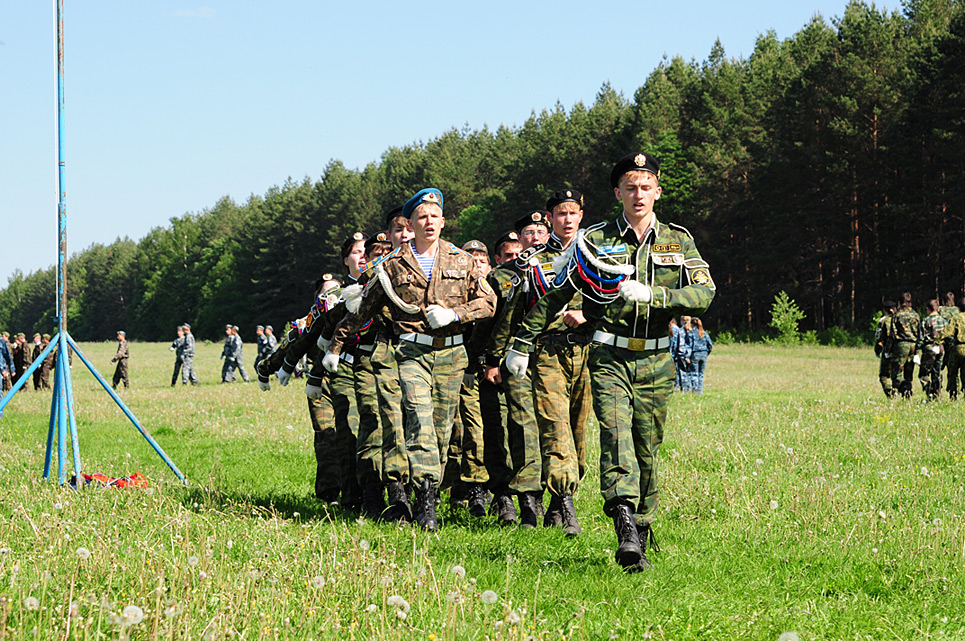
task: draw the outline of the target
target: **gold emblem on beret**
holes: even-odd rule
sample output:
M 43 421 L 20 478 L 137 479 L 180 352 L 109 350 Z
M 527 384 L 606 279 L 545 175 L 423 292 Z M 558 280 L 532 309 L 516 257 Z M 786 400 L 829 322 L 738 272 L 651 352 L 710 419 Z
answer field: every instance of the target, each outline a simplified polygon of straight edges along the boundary
M 328 273 L 324 273 L 326 274 L 323 274 L 322 279 L 324 281 L 332 280 L 333 278 L 332 274 Z
M 568 189 L 565 193 L 567 198 L 571 198 L 572 196 L 572 192 L 569 190 Z
M 515 232 L 510 232 L 507 237 L 511 240 L 518 240 L 518 234 L 514 231 Z
M 356 241 L 363 240 L 364 238 L 363 234 L 360 232 L 354 232 L 352 239 Z
M 541 212 L 533 212 L 531 215 L 531 220 L 534 222 L 541 222 L 543 217 L 542 216 Z
M 635 156 L 633 160 L 635 165 L 639 167 L 644 167 L 647 163 L 647 158 L 644 154 L 640 153 Z
M 376 240 L 380 242 L 385 242 L 387 239 L 385 232 L 381 232 L 376 236 Z
M 423 196 L 422 201 L 424 202 L 437 203 L 439 202 L 439 198 L 435 192 L 429 192 Z

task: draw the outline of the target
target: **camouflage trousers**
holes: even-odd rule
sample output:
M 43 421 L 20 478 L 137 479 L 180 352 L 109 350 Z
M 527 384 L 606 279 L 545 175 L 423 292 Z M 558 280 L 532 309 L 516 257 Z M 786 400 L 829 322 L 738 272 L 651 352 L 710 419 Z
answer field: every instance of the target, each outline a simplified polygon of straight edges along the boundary
M 882 354 L 880 358 L 879 369 L 879 381 L 883 391 L 887 397 L 891 397 L 894 393 L 891 376 L 892 360 L 889 356 Z
M 428 479 L 433 485 L 440 485 L 445 466 L 453 421 L 458 405 L 459 392 L 464 372 L 469 363 L 465 349 L 462 345 L 439 349 L 403 341 L 397 346 L 395 354 L 398 365 L 399 379 L 402 390 L 402 404 L 405 414 L 405 439 L 410 469 L 410 481 L 417 486 Z
M 379 403 L 376 380 L 371 358 L 374 345 L 360 346 L 356 348 L 353 372 L 358 418 L 356 446 L 356 461 L 358 482 L 362 487 L 382 485 L 382 449 L 383 437 L 379 412 Z
M 461 458 L 459 469 L 460 473 L 460 480 L 465 483 L 486 484 L 489 479 L 485 464 L 485 454 L 484 431 L 479 389 L 479 382 L 481 375 L 478 371 L 464 375 L 459 398 L 459 414 L 462 431 L 460 452 Z
M 118 361 L 113 375 L 112 386 L 115 390 L 119 383 L 123 382 L 125 388 L 129 387 L 128 364 L 125 358 Z
M 182 380 L 182 384 L 186 384 L 189 382 L 195 385 L 199 384 L 199 380 L 197 375 L 193 366 L 193 356 L 183 356 L 183 363 L 181 371 Z
M 381 453 L 382 457 L 382 478 L 384 483 L 397 482 L 409 484 L 409 464 L 406 450 L 405 431 L 401 386 L 399 380 L 399 370 L 395 355 L 395 346 L 378 340 L 369 359 L 375 379 L 382 433 Z
M 947 374 L 948 378 L 947 385 L 947 390 L 950 397 L 956 397 L 961 390 L 965 389 L 965 344 L 959 344 L 950 347 L 947 351 Z
M 589 366 L 594 410 L 600 426 L 601 453 L 600 458 L 601 490 L 604 501 L 604 511 L 610 516 L 618 505 L 627 504 L 633 509 L 637 524 L 651 523 L 656 519 L 658 508 L 658 453 L 663 437 L 669 399 L 673 390 L 676 370 L 668 352 L 637 352 L 605 345 L 591 347 Z
M 9 376 L 2 377 L 2 390 L 4 393 L 12 389 L 14 378 L 12 374 L 8 375 Z
M 494 491 L 508 490 L 517 493 L 542 491 L 542 463 L 539 438 L 539 430 L 533 405 L 533 386 L 530 372 L 523 378 L 514 378 L 504 366 L 499 369 L 503 382 L 495 386 L 485 380 L 480 381 L 480 401 L 484 426 L 485 454 L 485 463 L 489 476 L 489 487 Z M 501 393 L 505 398 L 506 411 L 504 420 L 499 397 Z
M 931 349 L 932 345 L 926 345 L 922 347 L 921 356 L 921 361 L 919 365 L 919 379 L 921 383 L 923 391 L 928 398 L 935 399 L 940 395 L 941 389 L 941 383 L 942 355 L 933 353 Z
M 222 372 L 222 382 L 234 382 L 235 378 L 234 370 L 238 369 L 244 382 L 249 382 L 249 378 L 241 360 L 230 359 L 226 358 L 223 365 Z
M 586 427 L 591 406 L 590 387 L 587 364 L 588 346 L 554 343 L 538 343 L 533 353 L 533 395 L 536 418 L 539 429 L 542 458 L 542 475 L 545 486 L 554 494 L 573 496 L 586 472 Z
M 313 430 L 313 444 L 316 461 L 315 494 L 317 498 L 327 501 L 336 501 L 341 489 L 341 462 L 338 453 L 335 423 L 335 416 L 330 377 L 322 379 L 323 399 L 307 399 Z
M 912 384 L 914 376 L 914 366 L 913 357 L 915 350 L 915 343 L 907 341 L 898 341 L 893 345 L 891 356 L 891 373 L 892 383 L 899 393 L 904 395 L 911 396 L 912 392 Z
M 361 503 L 361 492 L 357 475 L 357 442 L 359 418 L 356 399 L 354 376 L 351 365 L 341 360 L 336 373 L 331 375 L 332 402 L 334 411 L 334 419 L 336 434 L 336 446 L 341 468 L 341 493 L 340 504 L 344 507 L 354 508 Z

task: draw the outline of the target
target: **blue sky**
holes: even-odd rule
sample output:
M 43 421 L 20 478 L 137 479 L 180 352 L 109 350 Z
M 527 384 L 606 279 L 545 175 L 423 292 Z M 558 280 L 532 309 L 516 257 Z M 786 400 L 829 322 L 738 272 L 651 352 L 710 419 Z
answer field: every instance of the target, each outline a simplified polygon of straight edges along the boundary
M 226 194 L 241 203 L 290 177 L 317 179 L 332 158 L 356 168 L 378 160 L 385 148 L 431 139 L 453 127 L 517 126 L 542 108 L 592 101 L 604 81 L 630 97 L 665 54 L 703 61 L 718 37 L 730 57 L 748 56 L 758 35 L 772 29 L 782 39 L 793 35 L 818 12 L 829 21 L 844 12 L 845 0 L 654 3 L 519 2 L 459 3 L 450 2 L 370 3 L 210 1 L 203 5 L 174 1 L 65 0 L 66 117 L 65 144 L 69 252 L 125 236 L 136 240 L 173 217 L 206 209 Z M 16 268 L 28 273 L 56 263 L 56 77 L 53 2 L 2 0 L 0 7 L 0 261 L 0 289 Z

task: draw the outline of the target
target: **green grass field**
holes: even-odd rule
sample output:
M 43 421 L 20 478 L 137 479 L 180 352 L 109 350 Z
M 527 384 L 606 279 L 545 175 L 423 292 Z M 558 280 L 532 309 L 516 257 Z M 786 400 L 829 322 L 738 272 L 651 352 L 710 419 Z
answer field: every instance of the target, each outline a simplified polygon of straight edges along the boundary
M 23 392 L 6 407 L 0 429 L 0 639 L 343 639 L 779 639 L 876 639 L 965 639 L 965 565 L 963 404 L 886 401 L 877 384 L 877 363 L 869 349 L 719 346 L 711 357 L 703 396 L 675 395 L 661 458 L 661 517 L 655 529 L 662 551 L 650 554 L 656 568 L 645 574 L 625 575 L 612 560 L 615 538 L 599 497 L 597 430 L 591 425 L 590 472 L 576 501 L 585 535 L 569 541 L 558 530 L 511 531 L 444 509 L 439 533 L 350 520 L 323 508 L 313 499 L 314 462 L 303 382 L 261 393 L 256 384 L 218 385 L 220 344 L 197 346 L 201 388 L 168 387 L 173 358 L 165 343 L 131 345 L 131 387 L 122 397 L 190 480 L 181 485 L 75 357 L 73 372 L 84 471 L 120 476 L 139 471 L 149 479 L 150 488 L 69 490 L 41 480 L 49 406 L 49 395 Z M 84 344 L 85 352 L 109 377 L 114 344 Z

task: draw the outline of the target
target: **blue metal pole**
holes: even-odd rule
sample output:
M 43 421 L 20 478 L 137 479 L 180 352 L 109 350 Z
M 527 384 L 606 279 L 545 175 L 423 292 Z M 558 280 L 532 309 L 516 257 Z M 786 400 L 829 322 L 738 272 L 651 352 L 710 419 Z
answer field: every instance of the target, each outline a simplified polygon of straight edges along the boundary
M 54 382 L 51 403 L 50 417 L 45 456 L 43 477 L 46 481 L 49 477 L 52 454 L 54 431 L 57 419 L 57 412 L 59 391 L 62 384 L 61 381 L 62 376 L 60 360 L 59 358 L 54 370 Z
M 186 479 L 174 463 L 169 458 L 162 449 L 150 435 L 140 424 L 136 418 L 131 412 L 106 381 L 97 371 L 82 353 L 72 338 L 68 335 L 66 339 L 69 343 L 72 349 L 79 357 L 92 374 L 118 405 L 135 427 L 148 442 L 156 452 L 181 481 L 186 483 Z
M 63 0 L 57 0 L 56 15 L 57 19 L 58 77 L 58 182 L 59 189 L 58 208 L 58 229 L 59 235 L 58 250 L 57 309 L 58 333 L 62 334 L 66 332 L 67 326 L 66 268 L 67 258 L 67 224 L 65 170 L 66 165 L 64 140 L 65 134 L 65 115 L 66 111 L 64 93 L 64 43 Z M 66 357 L 66 349 L 62 353 Z
M 66 472 L 67 454 L 66 450 L 68 429 L 67 424 L 68 417 L 66 412 L 67 402 L 66 396 L 67 392 L 67 384 L 66 375 L 62 373 L 62 383 L 59 390 L 58 399 L 58 477 L 60 485 L 64 485 L 66 481 Z M 60 340 L 59 352 L 61 356 L 67 355 L 66 334 L 62 332 L 59 334 Z
M 20 378 L 0 401 L 0 418 L 2 418 L 4 408 L 14 396 L 28 381 L 36 369 L 41 366 L 43 361 L 49 354 L 56 345 L 56 336 L 32 363 Z
M 64 378 L 67 395 L 68 424 L 73 453 L 73 465 L 77 488 L 82 488 L 84 481 L 82 474 L 78 434 L 74 409 L 74 402 L 72 386 L 72 378 L 68 358 L 64 366 Z M 70 355 L 66 348 L 63 353 Z

